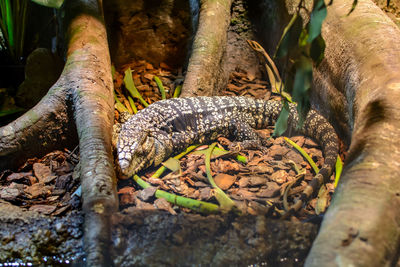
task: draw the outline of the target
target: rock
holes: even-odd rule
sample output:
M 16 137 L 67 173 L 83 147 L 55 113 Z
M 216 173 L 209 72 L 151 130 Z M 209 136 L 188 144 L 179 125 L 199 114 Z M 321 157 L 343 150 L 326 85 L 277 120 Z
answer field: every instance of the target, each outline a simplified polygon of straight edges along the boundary
M 192 33 L 191 24 L 190 7 L 188 1 L 173 2 L 169 1 L 162 1 L 151 3 L 145 0 L 134 1 L 128 5 L 122 0 L 118 0 L 109 3 L 105 3 L 105 21 L 114 23 L 107 25 L 110 29 L 110 49 L 113 62 L 118 66 L 130 63 L 132 60 L 143 59 L 150 62 L 156 67 L 162 62 L 171 67 L 179 66 L 184 63 L 188 41 Z M 143 40 L 146 40 L 146 45 L 143 45 Z M 153 66 L 148 64 L 147 69 Z
M 276 160 L 281 160 L 283 156 L 284 156 L 291 151 L 291 149 L 284 145 L 279 145 L 275 144 L 271 146 L 268 151 L 268 155 Z
M 226 173 L 232 173 L 236 172 L 240 170 L 240 166 L 237 162 L 233 162 L 226 160 L 218 160 L 217 167 L 218 171 Z
M 304 146 L 309 147 L 317 147 L 318 145 L 316 142 L 309 138 L 306 138 L 305 141 Z
M 317 161 L 323 157 L 322 154 L 321 150 L 314 148 L 309 148 L 311 149 L 307 149 L 309 150 L 307 151 L 310 156 L 311 156 L 314 161 Z
M 16 96 L 16 101 L 18 105 L 26 108 L 30 108 L 40 101 L 42 97 L 46 94 L 49 89 L 57 80 L 62 70 L 63 64 L 61 59 L 51 53 L 51 51 L 45 48 L 37 48 L 28 56 L 25 68 L 25 80 L 19 87 Z
M 304 145 L 305 141 L 305 137 L 303 136 L 294 136 L 290 138 L 290 139 L 296 143 L 301 147 Z
M 136 193 L 134 188 L 129 186 L 127 187 L 122 188 L 118 191 L 118 195 L 120 200 L 120 205 L 125 205 L 134 204 L 135 200 Z
M 145 202 L 141 201 L 140 199 L 136 199 L 136 207 L 137 209 L 148 210 L 155 210 L 156 208 L 152 204 Z
M 241 187 L 236 193 L 241 199 L 239 200 L 247 199 L 245 200 L 250 200 L 255 198 L 255 194 L 245 189 L 241 189 Z
M 70 173 L 68 174 L 62 175 L 58 177 L 57 178 L 55 185 L 55 188 L 60 189 L 65 189 L 67 190 L 70 183 L 71 183 L 72 179 L 72 174 Z
M 208 187 L 208 185 L 201 181 L 196 181 L 194 185 L 194 186 L 199 188 Z

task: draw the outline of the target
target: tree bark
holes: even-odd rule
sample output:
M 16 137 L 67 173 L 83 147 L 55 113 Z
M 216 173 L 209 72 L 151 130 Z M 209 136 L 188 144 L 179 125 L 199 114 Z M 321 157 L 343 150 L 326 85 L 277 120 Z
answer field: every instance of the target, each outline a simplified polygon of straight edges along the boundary
M 397 259 L 400 241 L 400 210 L 396 208 L 400 205 L 400 169 L 398 165 L 400 158 L 400 151 L 398 147 L 400 120 L 400 48 L 400 29 L 370 0 L 359 1 L 353 13 L 346 17 L 351 7 L 351 1 L 335 0 L 328 10 L 328 16 L 324 24 L 323 31 L 327 46 L 324 61 L 316 71 L 316 86 L 320 86 L 318 93 L 319 98 L 329 104 L 331 115 L 349 129 L 351 143 L 343 174 L 332 203 L 326 215 L 317 238 L 314 243 L 306 263 L 307 266 L 341 266 L 345 265 L 364 266 L 385 266 L 395 264 Z
M 64 4 L 64 11 L 65 17 L 63 21 L 67 27 L 67 39 L 68 47 L 66 64 L 60 78 L 40 103 L 14 122 L 0 129 L 0 142 L 1 168 L 14 167 L 21 162 L 34 155 L 39 156 L 57 148 L 62 148 L 66 146 L 68 136 L 78 133 L 80 154 L 80 174 L 82 188 L 83 210 L 85 215 L 84 232 L 84 245 L 88 266 L 110 266 L 111 262 L 109 251 L 110 235 L 110 214 L 117 210 L 116 183 L 112 157 L 111 138 L 113 119 L 113 97 L 110 59 L 109 55 L 106 32 L 103 19 L 102 1 L 90 0 L 67 0 Z M 75 121 L 76 128 L 71 127 Z
M 230 21 L 230 11 L 232 0 L 200 0 L 200 9 L 198 29 L 195 35 L 186 75 L 182 89 L 181 97 L 211 95 L 215 95 L 219 90 L 227 81 L 221 79 L 223 71 L 221 67 L 223 59 L 225 55 L 227 35 L 227 31 Z
M 337 266 L 341 265 L 368 266 L 381 266 L 394 264 L 398 256 L 400 236 L 400 210 L 391 208 L 400 205 L 400 171 L 398 164 L 400 157 L 398 146 L 400 109 L 398 105 L 400 98 L 399 90 L 400 72 L 400 30 L 371 0 L 360 0 L 352 13 L 348 15 L 353 1 L 334 0 L 333 5 L 328 7 L 328 15 L 323 25 L 322 31 L 326 44 L 325 57 L 321 64 L 314 71 L 314 83 L 311 94 L 311 104 L 333 123 L 343 141 L 351 145 L 343 174 L 332 203 L 326 214 L 320 231 L 306 262 L 306 266 Z M 259 10 L 275 10 L 275 13 L 264 14 L 260 25 L 265 27 L 261 34 L 262 39 L 272 48 L 276 47 L 276 29 L 280 27 L 272 22 L 286 17 L 286 8 L 281 5 L 280 1 L 264 1 L 263 5 L 268 7 Z M 287 0 L 287 6 L 291 7 L 296 1 Z

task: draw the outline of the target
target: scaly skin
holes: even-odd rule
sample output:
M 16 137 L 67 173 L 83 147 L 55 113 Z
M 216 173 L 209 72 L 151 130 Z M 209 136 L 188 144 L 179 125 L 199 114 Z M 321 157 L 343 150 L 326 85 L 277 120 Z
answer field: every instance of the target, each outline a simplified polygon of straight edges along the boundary
M 253 148 L 262 147 L 262 142 L 254 129 L 262 129 L 269 125 L 274 125 L 282 108 L 282 103 L 278 101 L 266 101 L 243 97 L 216 96 L 212 97 L 177 98 L 159 101 L 140 111 L 129 119 L 122 127 L 117 143 L 118 159 L 121 170 L 124 175 L 131 176 L 139 171 L 152 165 L 158 165 L 172 154 L 180 152 L 192 144 L 208 142 L 214 140 L 220 135 L 234 138 L 244 148 Z M 332 175 L 338 153 L 338 138 L 333 128 L 326 119 L 312 110 L 308 113 L 302 128 L 295 131 L 315 139 L 321 145 L 325 158 L 325 162 L 320 171 L 305 189 L 300 199 L 292 208 L 297 211 L 308 198 L 315 192 L 318 187 Z M 299 119 L 295 105 L 289 103 L 290 113 L 288 121 L 288 128 L 295 129 Z

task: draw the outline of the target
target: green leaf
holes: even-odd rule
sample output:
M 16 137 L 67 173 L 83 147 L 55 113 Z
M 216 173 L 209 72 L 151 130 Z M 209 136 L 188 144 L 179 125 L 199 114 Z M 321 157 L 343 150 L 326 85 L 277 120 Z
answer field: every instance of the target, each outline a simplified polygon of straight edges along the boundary
M 335 176 L 334 187 L 336 188 L 338 183 L 340 179 L 343 168 L 343 163 L 340 157 L 341 156 L 338 156 L 335 167 Z
M 311 58 L 312 58 L 316 65 L 317 66 L 320 64 L 324 57 L 325 46 L 325 42 L 321 35 L 320 35 L 316 38 L 315 38 L 311 44 L 310 53 Z
M 179 171 L 179 173 L 181 169 L 180 162 L 179 160 L 172 157 L 170 157 L 170 158 L 161 164 L 173 172 Z
M 245 164 L 247 163 L 247 158 L 245 156 L 241 155 L 238 154 L 236 158 L 237 160 L 238 161 Z
M 199 212 L 207 214 L 219 212 L 220 211 L 219 206 L 215 204 L 188 198 L 182 196 L 178 196 L 174 194 L 160 190 L 156 190 L 155 195 L 156 198 L 164 198 L 169 202 L 175 205 L 181 206 Z M 150 184 L 141 179 L 138 175 L 134 174 L 133 178 L 139 186 L 145 189 L 146 188 L 150 187 Z
M 186 150 L 175 156 L 173 157 L 178 160 L 193 150 L 199 146 L 197 145 L 192 145 L 187 148 L 186 149 Z M 167 168 L 165 166 L 161 166 L 152 176 L 152 178 L 159 178 L 164 172 Z
M 223 156 L 232 152 L 225 150 L 218 147 L 215 147 L 213 151 L 212 152 L 211 158 L 213 159 L 214 158 Z M 238 154 L 236 157 L 236 160 L 243 163 L 247 163 L 247 158 L 244 156 Z M 206 155 L 207 151 L 206 149 L 204 150 L 198 150 L 193 152 L 192 154 L 201 155 Z
M 179 97 L 181 92 L 182 86 L 183 85 L 180 85 L 176 86 L 176 87 L 174 91 L 173 98 L 175 98 Z
M 165 90 L 163 86 L 162 81 L 156 76 L 154 76 L 154 79 L 159 89 L 162 96 L 162 99 L 166 99 L 166 95 Z
M 281 136 L 287 129 L 287 125 L 289 114 L 289 107 L 287 102 L 284 102 L 283 107 L 278 118 L 276 122 L 274 131 L 273 136 Z
M 210 165 L 211 155 L 216 143 L 212 143 L 206 151 L 205 159 L 205 163 L 206 173 L 208 179 L 213 188 L 214 195 L 220 205 L 221 210 L 226 212 L 231 210 L 235 207 L 235 203 L 218 187 L 213 178 L 211 174 L 211 169 Z
M 115 104 L 116 109 L 120 112 L 129 112 L 127 108 L 121 103 L 116 94 L 114 90 L 114 99 L 116 103 Z
M 299 60 L 296 64 L 296 71 L 293 88 L 293 99 L 297 104 L 297 108 L 299 115 L 299 123 L 298 127 L 302 127 L 307 113 L 308 113 L 310 107 L 309 100 L 308 92 L 311 87 L 312 81 L 312 63 L 311 59 L 304 56 L 301 56 Z
M 276 54 L 275 52 L 274 58 L 279 58 L 283 57 L 287 55 L 289 51 L 297 47 L 299 39 L 299 37 L 302 31 L 302 18 L 297 13 L 295 14 L 294 14 L 291 20 L 284 30 L 281 39 L 278 44 L 276 50 Z
M 0 117 L 3 117 L 13 114 L 24 111 L 26 109 L 19 108 L 15 108 L 13 109 L 0 111 Z
M 356 6 L 358 2 L 358 0 L 353 0 L 352 7 L 351 9 L 347 15 L 349 15 L 354 11 Z M 389 2 L 391 1 L 387 0 L 387 6 L 389 6 Z
M 291 140 L 289 138 L 285 137 L 284 136 L 284 140 L 291 145 L 297 150 L 301 153 L 301 154 L 309 163 L 313 169 L 316 174 L 319 172 L 319 169 L 315 163 L 312 159 L 301 147 Z
M 64 1 L 65 0 L 31 0 L 34 2 L 40 5 L 52 8 L 56 8 L 56 9 L 60 8 Z
M 136 106 L 131 96 L 128 96 L 128 100 L 130 105 L 132 109 L 134 114 L 136 114 L 138 111 Z
M 148 105 L 148 104 L 142 97 L 138 91 L 134 83 L 132 76 L 132 72 L 130 68 L 128 68 L 125 72 L 124 80 L 125 86 L 131 95 L 133 97 L 139 99 L 139 100 L 146 108 Z
M 315 38 L 321 34 L 321 30 L 322 24 L 327 15 L 327 9 L 324 0 L 315 0 L 314 3 L 313 9 L 311 13 L 310 18 L 308 30 L 309 35 L 308 38 L 308 43 L 311 43 Z
M 12 12 L 10 0 L 5 0 L 5 17 L 1 18 L 7 23 L 5 23 L 7 28 L 8 41 L 11 49 L 12 49 L 15 47 L 14 38 L 14 25 L 13 12 Z

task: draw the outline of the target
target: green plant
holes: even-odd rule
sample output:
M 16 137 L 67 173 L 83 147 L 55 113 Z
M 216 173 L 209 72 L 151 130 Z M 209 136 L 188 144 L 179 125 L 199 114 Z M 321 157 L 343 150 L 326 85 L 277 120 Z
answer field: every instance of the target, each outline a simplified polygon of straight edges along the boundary
M 58 8 L 56 9 L 60 8 L 64 1 L 65 0 L 32 0 L 32 2 L 34 2 L 40 5 L 47 6 L 45 7 Z
M 325 42 L 321 34 L 322 24 L 327 15 L 327 6 L 331 5 L 333 0 L 327 3 L 323 0 L 315 0 L 310 15 L 310 19 L 305 23 L 301 15 L 301 11 L 309 12 L 306 6 L 306 0 L 300 0 L 296 10 L 287 26 L 285 28 L 276 49 L 273 59 L 287 57 L 292 64 L 290 69 L 287 74 L 285 80 L 284 91 L 291 93 L 293 101 L 297 103 L 297 109 L 300 116 L 299 126 L 301 126 L 310 108 L 309 99 L 309 92 L 312 84 L 313 76 L 313 66 L 318 66 L 324 58 Z M 281 113 L 276 124 L 275 133 L 282 133 L 286 130 L 288 114 L 289 114 L 288 105 L 284 105 L 284 108 Z M 358 0 L 354 0 L 348 15 L 355 10 Z
M 7 53 L 10 60 L 13 64 L 18 64 L 22 63 L 24 55 L 25 37 L 26 24 L 28 4 L 29 0 L 0 0 L 0 48 Z M 65 0 L 31 0 L 34 2 L 41 5 L 54 8 L 59 8 Z
M 0 0 L 0 26 L 1 34 L 0 43 L 2 50 L 6 51 L 14 64 L 22 63 L 21 62 L 23 55 L 25 33 L 27 12 L 28 0 Z

